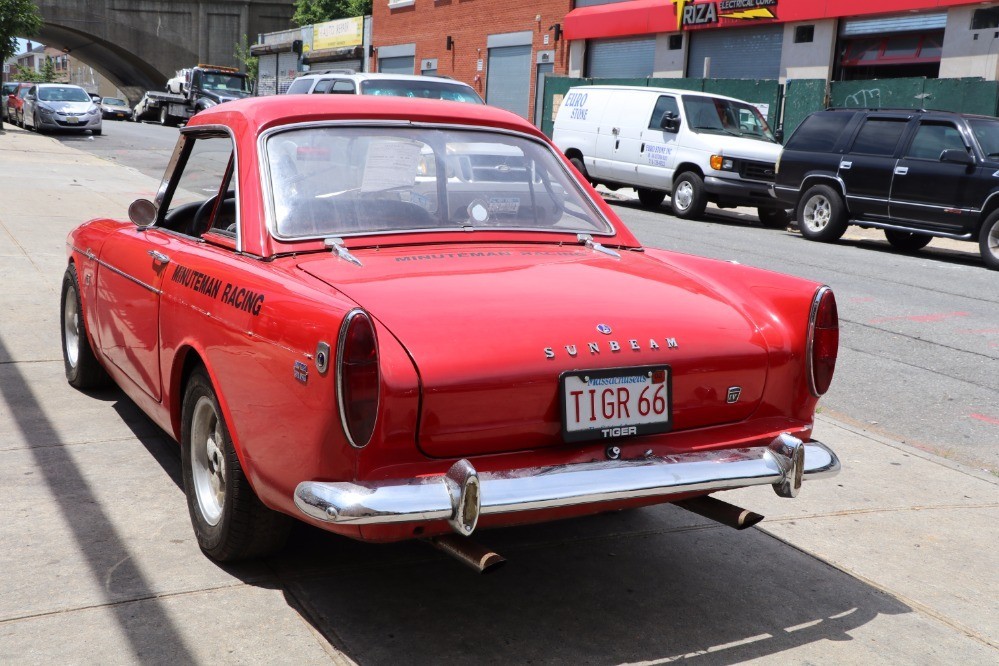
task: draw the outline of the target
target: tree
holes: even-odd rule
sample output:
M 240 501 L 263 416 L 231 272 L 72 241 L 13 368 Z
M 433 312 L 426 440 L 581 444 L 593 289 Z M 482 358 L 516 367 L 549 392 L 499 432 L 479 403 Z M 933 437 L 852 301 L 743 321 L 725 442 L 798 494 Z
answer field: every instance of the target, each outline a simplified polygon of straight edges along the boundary
M 251 55 L 250 47 L 247 35 L 243 34 L 240 42 L 235 47 L 235 57 L 243 65 L 248 78 L 252 86 L 255 86 L 258 78 L 259 66 L 259 58 Z
M 9 58 L 17 54 L 18 45 L 17 38 L 33 36 L 41 26 L 42 22 L 34 0 L 0 0 L 0 62 L 5 62 Z
M 372 10 L 372 0 L 295 0 L 295 13 L 292 19 L 298 26 L 303 26 L 338 19 L 370 15 Z

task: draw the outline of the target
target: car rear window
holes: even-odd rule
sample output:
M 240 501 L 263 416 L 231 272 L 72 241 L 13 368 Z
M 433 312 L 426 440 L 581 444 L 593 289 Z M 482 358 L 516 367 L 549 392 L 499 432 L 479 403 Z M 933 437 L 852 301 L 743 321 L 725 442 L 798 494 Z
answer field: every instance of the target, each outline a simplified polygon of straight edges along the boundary
M 785 149 L 790 150 L 821 152 L 828 152 L 833 149 L 841 133 L 853 116 L 849 113 L 817 113 L 807 117 L 786 143 Z
M 288 239 L 437 230 L 511 229 L 566 233 L 614 233 L 608 221 L 597 211 L 550 148 L 536 141 L 501 133 L 443 128 L 392 128 L 329 126 L 287 130 L 270 135 L 266 142 L 268 190 L 272 198 L 271 218 L 276 236 Z
M 293 81 L 286 92 L 286 94 L 303 94 L 308 93 L 314 79 L 303 78 L 299 78 Z

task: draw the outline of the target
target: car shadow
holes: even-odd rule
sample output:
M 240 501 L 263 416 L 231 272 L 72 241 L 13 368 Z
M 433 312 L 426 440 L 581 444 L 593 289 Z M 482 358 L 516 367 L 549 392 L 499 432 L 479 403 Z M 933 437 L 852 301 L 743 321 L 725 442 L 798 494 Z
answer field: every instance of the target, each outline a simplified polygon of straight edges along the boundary
M 935 247 L 932 242 L 927 246 L 918 251 L 910 252 L 899 250 L 890 245 L 887 240 L 867 239 L 847 239 L 838 240 L 836 244 L 897 256 L 931 259 L 956 265 L 975 266 L 987 269 L 984 265 L 980 255 L 975 252 L 967 252 L 941 247 Z M 977 249 L 977 244 L 968 241 L 967 245 L 969 249 Z
M 704 215 L 695 220 L 682 220 L 682 218 L 676 218 L 677 220 L 718 224 L 734 227 L 744 227 L 748 226 L 760 228 L 770 231 L 780 232 L 784 229 L 769 229 L 763 226 L 755 214 L 744 213 L 734 209 L 723 209 L 710 206 L 705 211 Z M 604 201 L 613 207 L 618 207 L 655 214 L 665 214 L 675 217 L 675 213 L 668 201 L 655 208 L 646 207 L 636 200 L 604 197 Z
M 358 664 L 436 663 L 628 663 L 698 657 L 700 663 L 725 664 L 774 655 L 812 642 L 853 640 L 848 632 L 881 616 L 912 612 L 907 606 L 856 579 L 756 529 L 739 532 L 702 520 L 670 504 L 548 524 L 482 532 L 477 538 L 510 560 L 494 574 L 480 576 L 423 543 L 363 544 L 303 526 L 295 532 L 287 550 L 269 560 L 288 600 L 330 643 Z

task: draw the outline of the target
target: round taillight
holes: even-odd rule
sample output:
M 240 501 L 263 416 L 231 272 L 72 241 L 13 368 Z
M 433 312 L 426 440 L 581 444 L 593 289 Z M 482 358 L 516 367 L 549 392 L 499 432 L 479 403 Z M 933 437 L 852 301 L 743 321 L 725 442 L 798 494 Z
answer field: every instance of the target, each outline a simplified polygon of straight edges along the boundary
M 337 386 L 340 415 L 344 431 L 351 445 L 358 448 L 366 446 L 370 440 L 376 423 L 380 391 L 380 384 L 377 341 L 372 321 L 363 310 L 355 309 L 348 313 L 341 327 L 337 351 Z
M 838 312 L 834 294 L 830 288 L 823 286 L 815 294 L 811 308 L 807 341 L 807 355 L 810 390 L 814 396 L 819 397 L 827 391 L 832 381 L 836 363 L 839 339 Z

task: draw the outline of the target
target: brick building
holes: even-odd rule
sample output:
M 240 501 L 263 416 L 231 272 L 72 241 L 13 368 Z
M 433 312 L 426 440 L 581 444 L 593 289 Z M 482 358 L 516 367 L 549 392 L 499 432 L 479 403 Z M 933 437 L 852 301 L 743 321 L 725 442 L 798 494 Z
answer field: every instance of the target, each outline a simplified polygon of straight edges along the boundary
M 572 0 L 511 0 L 498 4 L 477 0 L 374 0 L 369 70 L 374 71 L 413 74 L 435 74 L 449 76 L 472 85 L 489 104 L 510 110 L 536 122 L 539 115 L 535 95 L 539 78 L 547 74 L 566 75 L 568 60 L 568 43 L 561 37 L 562 20 L 573 7 Z

